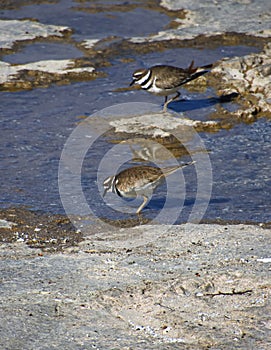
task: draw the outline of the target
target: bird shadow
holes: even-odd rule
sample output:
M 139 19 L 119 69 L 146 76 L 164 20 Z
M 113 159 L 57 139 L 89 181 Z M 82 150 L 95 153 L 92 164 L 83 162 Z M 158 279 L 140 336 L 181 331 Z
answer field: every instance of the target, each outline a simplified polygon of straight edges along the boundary
M 165 200 L 166 199 L 158 197 L 156 198 L 152 198 L 143 210 L 143 212 L 151 209 L 154 210 L 161 210 L 163 207 Z M 219 197 L 215 198 L 211 198 L 209 201 L 209 205 L 210 205 L 217 204 L 215 205 L 223 204 L 229 202 L 230 202 L 230 198 L 222 197 Z M 195 205 L 196 201 L 196 198 L 186 198 L 183 203 L 184 208 L 185 207 L 189 207 Z M 176 197 L 175 199 L 172 203 L 168 205 L 169 209 L 171 206 L 172 208 L 177 206 L 178 200 Z
M 231 102 L 239 96 L 239 94 L 235 92 L 228 94 L 217 97 L 206 98 L 204 99 L 190 100 L 182 99 L 170 102 L 167 108 L 172 110 L 176 112 L 184 112 L 198 109 L 210 107 L 217 104 L 227 103 Z

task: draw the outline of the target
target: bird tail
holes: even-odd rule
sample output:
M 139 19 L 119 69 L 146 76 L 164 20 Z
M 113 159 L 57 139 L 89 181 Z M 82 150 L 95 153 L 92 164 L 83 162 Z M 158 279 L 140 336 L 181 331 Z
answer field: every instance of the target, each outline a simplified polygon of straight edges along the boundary
M 201 72 L 203 69 L 203 71 L 211 69 L 213 66 L 213 64 L 210 64 L 198 67 L 194 67 L 194 61 L 193 59 L 189 67 L 186 69 L 187 73 L 192 74 L 198 71 Z
M 192 61 L 190 65 L 186 70 L 187 75 L 188 75 L 187 79 L 184 80 L 183 83 L 184 84 L 193 80 L 209 72 L 209 69 L 214 65 L 210 64 L 204 66 L 198 67 L 194 67 L 194 61 Z
M 212 63 L 207 65 L 201 66 L 198 68 L 202 69 L 208 69 L 208 70 L 212 68 L 214 66 Z
M 193 80 L 209 72 L 208 70 L 200 70 L 202 71 L 198 71 L 192 74 L 188 80 L 186 82 L 192 81 Z

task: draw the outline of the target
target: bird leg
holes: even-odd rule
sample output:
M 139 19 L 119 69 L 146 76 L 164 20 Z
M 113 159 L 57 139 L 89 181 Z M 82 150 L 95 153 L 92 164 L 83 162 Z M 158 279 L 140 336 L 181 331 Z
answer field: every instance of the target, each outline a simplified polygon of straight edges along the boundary
M 148 199 L 148 197 L 147 196 L 143 196 L 144 199 L 143 202 L 138 209 L 137 208 L 136 214 L 140 214 L 140 213 L 145 206 L 146 206 Z
M 168 101 L 168 96 L 165 96 L 165 100 L 163 109 L 164 113 L 167 109 L 168 104 L 173 101 L 179 98 L 180 94 L 180 93 L 181 92 L 177 91 L 176 95 L 170 99 Z

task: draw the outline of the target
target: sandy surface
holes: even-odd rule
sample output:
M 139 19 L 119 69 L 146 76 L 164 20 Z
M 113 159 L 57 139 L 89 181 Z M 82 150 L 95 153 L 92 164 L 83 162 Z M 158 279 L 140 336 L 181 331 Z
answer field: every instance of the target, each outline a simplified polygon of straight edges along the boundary
M 270 302 L 271 282 L 270 256 L 271 230 L 259 226 L 239 225 L 227 225 L 187 224 L 180 226 L 149 225 L 117 229 L 97 234 L 92 233 L 76 244 L 62 248 L 62 252 L 51 253 L 46 249 L 31 248 L 21 240 L 11 243 L 2 243 L 0 247 L 1 285 L 0 301 L 2 305 L 0 336 L 0 348 L 8 349 L 166 349 L 270 349 L 271 343 Z

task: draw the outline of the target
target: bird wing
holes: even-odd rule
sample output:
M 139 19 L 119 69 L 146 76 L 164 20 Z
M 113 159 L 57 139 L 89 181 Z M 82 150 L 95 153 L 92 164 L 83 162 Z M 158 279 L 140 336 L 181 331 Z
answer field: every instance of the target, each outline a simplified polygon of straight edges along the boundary
M 186 80 L 189 75 L 184 69 L 176 67 L 168 66 L 156 66 L 152 68 L 153 74 L 154 77 L 156 74 L 155 70 L 159 68 L 159 76 L 156 77 L 155 83 L 158 88 L 165 89 L 169 89 L 176 88 L 182 84 L 184 80 Z
M 158 180 L 163 176 L 163 172 L 158 168 L 153 167 L 149 166 L 137 166 L 139 167 L 135 167 L 129 168 L 121 172 L 118 176 L 119 181 L 119 185 L 118 185 L 120 190 L 124 190 L 129 187 L 131 191 L 132 190 L 136 192 L 139 191 L 146 186 L 150 184 L 154 183 Z
M 158 71 L 159 69 L 159 79 L 157 76 L 155 83 L 158 88 L 165 89 L 173 89 L 178 87 L 208 72 L 204 70 L 202 70 L 197 72 L 198 67 L 194 68 L 193 65 L 193 60 L 191 64 L 188 68 L 185 69 L 177 67 L 171 66 L 154 66 L 152 69 L 154 76 L 156 70 Z

